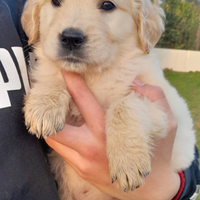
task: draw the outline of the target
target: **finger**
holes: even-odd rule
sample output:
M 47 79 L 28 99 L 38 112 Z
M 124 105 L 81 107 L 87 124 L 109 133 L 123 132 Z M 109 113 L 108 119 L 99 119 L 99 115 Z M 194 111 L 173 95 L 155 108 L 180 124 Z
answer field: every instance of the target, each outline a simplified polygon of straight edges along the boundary
M 161 109 L 166 113 L 168 117 L 169 127 L 172 130 L 170 131 L 174 131 L 174 129 L 177 129 L 177 122 L 175 117 L 173 113 L 166 97 L 163 91 L 160 87 L 156 86 L 149 85 L 144 83 L 141 81 L 136 79 L 134 82 L 133 88 L 135 91 L 136 92 L 150 100 L 150 101 L 155 102 L 160 106 L 160 110 Z
M 133 83 L 134 83 L 133 87 L 135 91 L 141 94 L 141 95 L 146 97 L 152 101 L 156 101 L 160 99 L 164 99 L 165 97 L 165 95 L 163 91 L 160 87 L 146 84 L 140 80 L 136 79 L 135 79 Z
M 89 128 L 94 129 L 96 133 L 99 131 L 100 133 L 104 132 L 104 118 L 105 114 L 103 109 L 91 92 L 84 81 L 78 74 L 71 72 L 64 72 L 63 75 L 68 87 L 68 91 L 69 91 L 76 104 L 84 119 Z
M 60 155 L 61 155 L 64 160 L 78 173 L 79 173 L 79 171 L 77 167 L 79 163 L 82 163 L 82 158 L 78 152 L 58 142 L 50 138 L 46 138 L 48 139 L 45 139 L 46 143 L 52 148 Z
M 45 139 L 46 143 L 51 147 L 59 154 L 65 159 L 73 161 L 75 158 L 76 160 L 79 159 L 80 156 L 78 152 L 74 150 L 69 147 L 64 145 L 59 142 L 55 141 L 56 140 L 49 138 L 51 137 L 49 137 Z
M 134 83 L 133 86 L 134 91 L 138 93 L 142 96 L 147 98 L 148 99 L 153 102 L 156 102 L 159 106 L 160 104 L 161 109 L 166 112 L 171 112 L 171 109 L 163 91 L 160 87 L 146 84 L 143 82 L 137 79 L 135 79 L 133 83 Z
M 87 159 L 76 151 L 54 140 L 50 138 L 46 138 L 48 139 L 45 139 L 48 145 L 55 150 L 58 154 L 62 156 L 67 163 L 76 171 L 78 175 L 84 179 L 87 178 L 87 179 L 91 178 L 91 180 L 93 180 L 93 176 L 89 177 L 88 175 L 91 175 L 91 170 L 95 171 L 95 167 L 94 169 L 90 169 L 92 165 L 92 162 L 96 160 L 96 159 L 89 160 Z M 106 155 L 102 161 L 102 162 L 107 164 L 107 159 Z M 94 173 L 98 173 L 98 170 L 97 172 Z
M 64 128 L 58 134 L 54 134 L 51 136 L 46 139 L 48 139 L 49 138 L 61 144 L 68 146 L 68 147 L 77 151 L 79 146 L 80 146 L 80 143 L 82 143 L 86 140 L 84 140 L 87 135 L 86 136 L 84 128 L 80 127 L 70 126 L 72 125 L 65 124 Z
M 65 126 L 62 131 L 61 131 L 57 134 L 55 134 L 47 138 L 47 139 L 49 138 L 63 145 L 67 146 L 72 149 L 78 152 L 80 153 L 78 154 L 83 154 L 88 151 L 88 148 L 90 148 L 90 150 L 95 149 L 96 139 L 91 131 L 87 128 L 86 124 L 84 124 L 80 127 L 76 127 L 66 124 L 65 125 Z M 98 140 L 100 143 L 99 139 Z

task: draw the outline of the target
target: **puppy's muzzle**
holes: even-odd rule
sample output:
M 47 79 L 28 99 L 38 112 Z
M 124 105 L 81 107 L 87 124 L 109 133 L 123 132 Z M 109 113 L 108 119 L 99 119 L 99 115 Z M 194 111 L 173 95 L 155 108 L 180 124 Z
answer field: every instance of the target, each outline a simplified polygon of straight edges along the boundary
M 80 49 L 83 45 L 85 42 L 85 38 L 83 34 L 80 30 L 71 28 L 67 29 L 65 29 L 60 36 L 60 41 L 63 47 L 64 48 L 71 51 Z

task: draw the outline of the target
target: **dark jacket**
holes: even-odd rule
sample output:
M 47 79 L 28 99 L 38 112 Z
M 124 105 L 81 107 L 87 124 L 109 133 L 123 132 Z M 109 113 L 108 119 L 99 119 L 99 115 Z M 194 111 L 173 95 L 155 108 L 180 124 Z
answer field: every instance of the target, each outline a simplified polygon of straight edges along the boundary
M 31 136 L 27 131 L 24 125 L 24 119 L 22 110 L 23 104 L 23 97 L 28 86 L 27 70 L 25 65 L 21 38 L 24 46 L 27 44 L 25 35 L 22 30 L 20 23 L 20 18 L 25 1 L 23 0 L 0 0 L 0 200 L 58 200 L 57 189 L 54 180 L 52 176 L 40 142 L 35 136 Z

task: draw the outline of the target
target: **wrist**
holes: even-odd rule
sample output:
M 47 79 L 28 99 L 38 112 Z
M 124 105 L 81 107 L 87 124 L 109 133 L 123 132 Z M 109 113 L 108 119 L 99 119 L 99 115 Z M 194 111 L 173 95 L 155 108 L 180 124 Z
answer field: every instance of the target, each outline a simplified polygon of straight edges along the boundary
M 171 167 L 170 168 L 160 167 L 160 170 L 157 169 L 151 173 L 149 175 L 145 181 L 144 185 L 137 189 L 136 189 L 134 193 L 138 196 L 137 200 L 141 199 L 142 200 L 153 200 L 151 199 L 158 200 L 171 200 L 175 197 L 179 190 L 180 186 L 180 177 L 178 173 L 173 171 Z
M 183 171 L 179 172 L 180 182 L 180 186 L 179 190 L 172 200 L 178 200 L 179 198 L 180 197 L 185 185 L 185 177 L 183 172 L 181 172 Z
M 171 200 L 175 197 L 179 190 L 181 183 L 180 177 L 178 173 L 179 172 L 172 171 L 174 170 L 170 167 L 169 169 L 163 170 L 163 175 L 161 177 L 160 186 L 160 190 L 157 190 L 155 187 L 155 191 L 159 191 L 159 193 L 157 197 L 158 200 L 162 199 L 163 200 Z
M 173 177 L 174 176 L 170 182 L 169 185 L 170 183 L 173 187 L 171 189 L 172 192 L 170 193 L 172 194 L 169 200 L 177 200 L 176 197 L 177 199 L 177 194 L 183 189 L 184 185 L 184 181 L 183 183 L 180 175 L 178 172 L 172 172 L 174 173 Z M 181 187 L 181 190 L 180 189 Z
M 175 172 L 170 168 L 164 169 L 164 166 L 161 171 L 157 170 L 156 170 L 155 174 L 154 172 L 150 173 L 148 177 L 145 180 L 144 185 L 139 187 L 139 188 L 134 190 L 134 192 L 129 191 L 128 193 L 124 193 L 124 191 L 119 188 L 118 188 L 116 183 L 112 184 L 108 184 L 105 188 L 99 187 L 99 189 L 112 196 L 118 198 L 122 200 L 153 200 L 151 199 L 158 200 L 173 200 L 173 199 L 177 194 L 180 188 L 181 183 L 179 174 Z M 159 172 L 162 171 L 162 173 Z
M 157 190 L 155 187 L 156 191 L 159 191 L 159 193 L 157 197 L 158 200 L 162 199 L 163 200 L 172 200 L 177 194 L 180 188 L 181 182 L 180 176 L 179 176 L 178 172 L 174 172 L 171 168 L 167 170 L 163 170 L 163 176 L 161 176 L 161 180 L 162 184 L 160 182 L 160 190 Z

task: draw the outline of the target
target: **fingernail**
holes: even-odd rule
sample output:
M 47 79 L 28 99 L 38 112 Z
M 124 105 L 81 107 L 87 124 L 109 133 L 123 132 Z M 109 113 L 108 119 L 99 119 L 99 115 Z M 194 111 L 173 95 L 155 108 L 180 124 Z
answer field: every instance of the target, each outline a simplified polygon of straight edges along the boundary
M 140 80 L 136 79 L 132 82 L 134 83 L 138 86 L 144 86 L 146 84 Z

